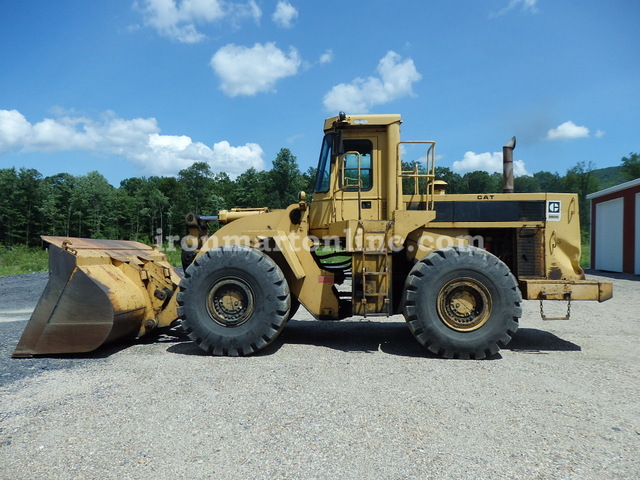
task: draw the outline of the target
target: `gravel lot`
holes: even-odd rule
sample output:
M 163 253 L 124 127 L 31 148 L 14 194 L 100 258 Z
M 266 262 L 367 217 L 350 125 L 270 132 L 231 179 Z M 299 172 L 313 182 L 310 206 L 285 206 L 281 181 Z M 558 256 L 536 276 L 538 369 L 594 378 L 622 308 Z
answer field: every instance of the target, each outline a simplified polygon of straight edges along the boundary
M 640 327 L 640 277 L 617 275 L 614 279 L 614 298 L 606 303 L 574 302 L 571 322 L 541 322 L 537 302 L 525 302 L 521 327 L 513 341 L 496 359 L 480 361 L 443 360 L 428 355 L 411 336 L 401 316 L 370 321 L 314 322 L 302 308 L 273 346 L 261 355 L 244 358 L 206 357 L 179 332 L 167 332 L 154 339 L 110 347 L 91 355 L 11 360 L 10 355 L 46 282 L 46 273 L 0 278 L 0 477 L 10 479 L 336 479 L 631 479 L 640 478 Z M 548 305 L 550 313 L 561 313 L 565 305 Z

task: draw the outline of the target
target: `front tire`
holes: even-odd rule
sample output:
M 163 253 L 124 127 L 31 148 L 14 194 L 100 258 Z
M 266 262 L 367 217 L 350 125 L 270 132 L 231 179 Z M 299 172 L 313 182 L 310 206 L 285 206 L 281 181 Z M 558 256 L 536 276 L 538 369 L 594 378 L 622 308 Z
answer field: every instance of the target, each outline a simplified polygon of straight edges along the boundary
M 479 359 L 494 355 L 509 342 L 517 330 L 522 298 L 516 280 L 506 265 L 495 256 L 479 248 L 467 246 L 455 246 L 432 252 L 414 266 L 408 276 L 405 285 L 403 313 L 411 331 L 420 343 L 433 353 L 446 358 Z
M 250 247 L 233 245 L 213 249 L 198 257 L 187 269 L 178 294 L 178 311 L 185 333 L 203 350 L 214 355 L 236 356 L 252 354 L 266 347 L 278 336 L 290 314 L 291 298 L 285 277 L 274 261 L 263 253 Z

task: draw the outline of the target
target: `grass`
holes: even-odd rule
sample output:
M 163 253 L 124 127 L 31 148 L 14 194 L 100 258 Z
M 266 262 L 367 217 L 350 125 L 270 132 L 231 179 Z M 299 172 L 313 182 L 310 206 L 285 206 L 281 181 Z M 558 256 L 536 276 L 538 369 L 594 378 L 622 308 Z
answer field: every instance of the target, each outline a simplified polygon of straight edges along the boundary
M 584 269 L 590 268 L 591 252 L 591 239 L 589 230 L 581 230 L 581 251 L 580 266 Z
M 22 274 L 38 272 L 48 272 L 48 250 L 20 245 L 16 245 L 12 247 L 0 246 L 0 277 L 16 274 Z M 174 251 L 162 250 L 168 257 L 170 263 L 175 266 L 181 266 L 181 249 L 177 247 Z
M 591 250 L 590 243 L 589 241 L 582 243 L 582 248 L 581 252 L 580 265 L 583 269 L 588 269 L 592 267 L 590 267 L 591 259 Z
M 48 271 L 48 252 L 40 248 L 30 248 L 23 245 L 18 245 L 11 247 L 0 247 L 0 276 Z
M 178 267 L 182 266 L 181 255 L 182 249 L 178 246 L 174 246 L 173 251 L 169 250 L 166 245 L 161 251 L 166 254 L 171 265 Z

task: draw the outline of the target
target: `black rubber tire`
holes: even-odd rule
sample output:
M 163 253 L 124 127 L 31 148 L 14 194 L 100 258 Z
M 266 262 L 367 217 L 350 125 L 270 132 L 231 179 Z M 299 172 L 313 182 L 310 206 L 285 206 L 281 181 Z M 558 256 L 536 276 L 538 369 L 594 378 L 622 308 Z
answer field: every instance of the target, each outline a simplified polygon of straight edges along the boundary
M 195 258 L 197 253 L 196 251 L 182 250 L 181 255 L 181 263 L 184 271 L 188 270 L 187 269 L 192 263 Z
M 447 358 L 480 359 L 492 356 L 508 344 L 518 328 L 518 320 L 522 313 L 521 306 L 522 298 L 516 280 L 506 265 L 495 256 L 479 248 L 467 246 L 455 246 L 432 252 L 413 266 L 405 283 L 403 312 L 409 328 L 418 341 L 434 354 Z M 445 313 L 452 297 L 447 297 L 450 288 L 467 288 L 455 286 L 466 284 L 475 285 L 479 308 L 467 313 L 471 319 L 479 311 L 485 312 L 478 316 L 478 326 L 472 326 L 471 320 L 467 331 L 463 322 L 458 323 Z M 485 303 L 490 306 L 483 309 Z
M 282 272 L 273 260 L 263 253 L 250 247 L 233 245 L 217 248 L 207 252 L 196 259 L 187 269 L 178 294 L 178 313 L 182 321 L 182 327 L 192 341 L 205 351 L 213 355 L 236 356 L 252 354 L 266 347 L 278 336 L 290 315 L 291 297 L 287 282 Z M 243 300 L 231 306 L 224 302 L 239 297 Z M 233 290 L 236 297 L 228 295 L 229 289 Z M 217 293 L 226 286 L 226 293 Z
M 301 305 L 299 301 L 292 296 L 291 297 L 291 303 L 290 310 L 285 323 L 295 316 Z

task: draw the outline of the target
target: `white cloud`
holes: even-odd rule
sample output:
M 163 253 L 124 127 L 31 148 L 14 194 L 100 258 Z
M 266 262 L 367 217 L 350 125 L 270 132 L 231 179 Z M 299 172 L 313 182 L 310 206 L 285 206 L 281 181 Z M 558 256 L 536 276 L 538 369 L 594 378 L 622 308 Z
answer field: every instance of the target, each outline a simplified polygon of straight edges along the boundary
M 357 78 L 350 83 L 343 83 L 335 86 L 324 96 L 324 105 L 327 111 L 348 111 L 356 113 L 366 113 L 372 106 L 386 103 L 407 96 L 413 95 L 412 88 L 413 83 L 419 81 L 422 77 L 416 70 L 413 60 L 409 59 L 403 61 L 399 54 L 389 51 L 380 61 L 377 68 L 379 77 Z
M 214 172 L 225 172 L 234 177 L 251 167 L 260 170 L 264 169 L 263 151 L 258 144 L 250 143 L 237 147 L 231 146 L 228 141 L 217 142 L 211 147 L 199 142 L 193 142 L 189 136 L 180 136 L 160 135 L 156 133 L 149 135 L 148 140 L 145 144 L 141 144 L 137 150 L 133 150 L 129 156 L 150 175 L 172 175 L 196 162 L 207 162 Z
M 501 16 L 515 9 L 520 6 L 522 11 L 533 14 L 538 13 L 537 2 L 539 0 L 510 0 L 507 6 L 497 12 L 491 14 L 491 17 L 496 17 Z
M 146 0 L 144 10 L 146 23 L 158 31 L 162 35 L 184 43 L 197 43 L 206 37 L 196 29 L 196 23 L 214 22 L 225 16 L 220 0 L 183 0 L 182 2 L 173 0 Z
M 231 21 L 235 23 L 239 20 L 246 18 L 252 19 L 254 22 L 259 23 L 262 16 L 262 11 L 258 5 L 255 0 L 250 0 L 245 4 L 230 4 L 231 8 L 228 10 Z
M 298 12 L 296 8 L 292 6 L 289 2 L 280 0 L 277 5 L 275 11 L 272 16 L 272 20 L 279 26 L 283 28 L 289 28 L 292 26 L 292 22 L 298 17 Z
M 590 133 L 589 129 L 584 126 L 578 126 L 571 121 L 567 121 L 555 128 L 548 130 L 546 140 L 566 140 L 589 137 Z
M 233 176 L 239 174 L 252 167 L 258 170 L 264 170 L 263 151 L 259 145 L 254 143 L 248 143 L 242 146 L 235 147 L 230 145 L 228 141 L 221 141 L 213 145 L 212 156 L 215 160 L 215 164 L 223 166 L 222 171 L 233 172 Z M 238 164 L 244 165 L 242 169 L 238 169 Z
M 601 130 L 597 130 L 594 136 L 597 138 L 601 138 L 607 133 Z
M 246 17 L 259 21 L 262 13 L 255 0 L 250 0 L 245 3 L 228 3 L 221 0 L 144 0 L 143 12 L 145 17 L 145 23 L 156 30 L 159 34 L 183 43 L 198 43 L 207 37 L 197 29 L 197 25 L 216 22 L 224 18 L 229 19 L 233 22 Z
M 219 49 L 213 56 L 210 64 L 221 81 L 220 88 L 228 95 L 232 97 L 244 95 L 251 96 L 261 92 L 267 92 L 274 91 L 275 84 L 278 80 L 296 74 L 301 64 L 300 58 L 296 49 L 291 47 L 288 54 L 276 47 L 275 43 L 261 44 L 257 43 L 252 47 L 237 46 L 233 44 L 229 44 Z
M 18 146 L 30 132 L 31 126 L 24 116 L 19 112 L 15 110 L 0 110 L 0 154 Z
M 493 152 L 477 153 L 469 151 L 464 154 L 463 159 L 459 161 L 454 161 L 452 167 L 453 171 L 460 173 L 464 173 L 481 170 L 490 173 L 503 172 L 503 157 L 502 152 Z M 513 164 L 514 176 L 518 176 L 529 175 L 525 167 L 524 161 L 520 160 L 514 160 Z
M 91 144 L 91 138 L 86 133 L 76 130 L 76 125 L 82 121 L 75 121 L 69 118 L 65 118 L 60 121 L 50 119 L 46 119 L 33 125 L 30 132 L 28 150 L 47 151 L 59 151 L 69 149 L 87 149 Z
M 57 152 L 78 150 L 106 154 L 118 155 L 134 162 L 143 174 L 154 175 L 173 175 L 197 161 L 208 163 L 215 172 L 224 171 L 233 177 L 252 167 L 258 170 L 264 169 L 263 151 L 258 144 L 248 143 L 242 146 L 231 146 L 228 141 L 220 141 L 210 147 L 200 142 L 195 142 L 188 136 L 161 135 L 159 127 L 155 118 L 137 118 L 129 120 L 119 118 L 111 112 L 106 112 L 99 121 L 81 117 L 62 117 L 54 119 L 48 118 L 32 125 L 19 111 L 0 110 L 0 154 L 12 150 L 23 151 Z
M 328 49 L 321 55 L 319 59 L 319 63 L 323 64 L 327 64 L 332 62 L 333 60 L 333 50 L 329 49 Z

